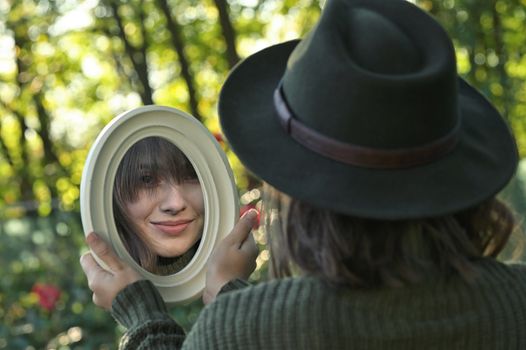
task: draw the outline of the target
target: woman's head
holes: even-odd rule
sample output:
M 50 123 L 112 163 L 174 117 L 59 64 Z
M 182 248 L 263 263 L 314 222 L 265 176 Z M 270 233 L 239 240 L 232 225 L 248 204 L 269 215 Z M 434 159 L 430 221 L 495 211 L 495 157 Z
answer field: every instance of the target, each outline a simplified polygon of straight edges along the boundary
M 172 143 L 160 137 L 148 137 L 134 144 L 126 153 L 119 165 L 115 179 L 113 198 L 116 224 L 120 235 L 133 258 L 146 269 L 155 272 L 155 266 L 159 257 L 164 258 L 179 257 L 195 246 L 201 237 L 204 224 L 204 206 L 202 190 L 198 178 L 192 165 L 182 152 Z
M 497 111 L 484 96 L 457 75 L 454 47 L 445 30 L 431 17 L 415 5 L 403 0 L 327 0 L 318 24 L 304 38 L 271 46 L 252 55 L 236 66 L 222 87 L 219 102 L 219 113 L 223 132 L 239 158 L 251 172 L 291 198 L 285 228 L 290 257 L 304 270 L 323 275 L 337 283 L 341 277 L 350 284 L 369 285 L 410 281 L 431 266 L 439 270 L 454 270 L 467 276 L 471 260 L 498 250 L 509 234 L 509 214 L 491 199 L 512 177 L 518 162 L 517 147 L 508 127 Z M 492 215 L 484 215 L 487 200 Z

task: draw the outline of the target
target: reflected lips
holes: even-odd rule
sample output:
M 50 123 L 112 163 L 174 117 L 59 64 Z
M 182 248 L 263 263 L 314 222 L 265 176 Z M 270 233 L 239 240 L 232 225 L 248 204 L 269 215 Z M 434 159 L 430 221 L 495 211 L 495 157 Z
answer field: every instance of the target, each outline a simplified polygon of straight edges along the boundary
M 170 221 L 156 222 L 152 222 L 153 225 L 162 232 L 171 235 L 176 235 L 180 233 L 186 229 L 193 220 L 181 220 L 179 221 Z

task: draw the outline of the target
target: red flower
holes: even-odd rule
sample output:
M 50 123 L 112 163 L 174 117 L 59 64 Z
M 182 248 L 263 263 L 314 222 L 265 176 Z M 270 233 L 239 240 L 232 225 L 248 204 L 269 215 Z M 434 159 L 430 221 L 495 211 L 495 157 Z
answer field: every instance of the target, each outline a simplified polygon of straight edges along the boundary
M 55 307 L 56 303 L 60 297 L 61 291 L 56 287 L 52 285 L 48 284 L 39 283 L 35 283 L 32 289 L 33 293 L 37 294 L 39 301 L 40 306 L 48 311 L 52 311 Z
M 214 132 L 213 135 L 216 140 L 217 140 L 220 144 L 224 142 L 222 134 L 218 132 Z
M 241 216 L 245 213 L 251 209 L 255 209 L 257 211 L 257 215 L 256 222 L 253 228 L 254 229 L 258 228 L 260 224 L 260 213 L 259 211 L 254 204 L 249 204 L 242 206 L 240 209 L 240 216 Z

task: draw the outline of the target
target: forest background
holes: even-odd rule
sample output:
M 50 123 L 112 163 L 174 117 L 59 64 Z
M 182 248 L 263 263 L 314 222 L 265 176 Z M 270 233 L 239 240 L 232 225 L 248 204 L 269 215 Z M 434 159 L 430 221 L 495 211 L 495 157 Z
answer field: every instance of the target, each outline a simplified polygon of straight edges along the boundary
M 185 110 L 204 123 L 222 144 L 234 170 L 242 206 L 254 206 L 259 200 L 257 182 L 248 175 L 222 139 L 216 111 L 218 91 L 228 72 L 240 59 L 268 45 L 300 37 L 310 29 L 318 18 L 324 1 L 312 0 L 84 0 L 0 0 L 0 349 L 113 349 L 123 331 L 107 313 L 95 307 L 78 261 L 80 255 L 86 249 L 80 220 L 79 189 L 84 162 L 90 147 L 99 132 L 115 116 L 139 105 L 156 104 L 170 106 Z M 526 0 L 418 0 L 415 2 L 438 19 L 454 39 L 460 74 L 479 89 L 495 104 L 515 133 L 522 159 L 526 154 L 526 33 Z M 519 214 L 525 213 L 526 165 L 521 165 L 516 177 L 502 195 L 512 203 Z M 184 307 L 173 308 L 172 314 L 188 329 L 197 317 L 202 306 L 199 301 Z M 258 269 L 252 277 L 254 281 L 263 279 L 268 252 L 263 251 L 258 260 Z M 259 243 L 265 241 L 259 231 Z

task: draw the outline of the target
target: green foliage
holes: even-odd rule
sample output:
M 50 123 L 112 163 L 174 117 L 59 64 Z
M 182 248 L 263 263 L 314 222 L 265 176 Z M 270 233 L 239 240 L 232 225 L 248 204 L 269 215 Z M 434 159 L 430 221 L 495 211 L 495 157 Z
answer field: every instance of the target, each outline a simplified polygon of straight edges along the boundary
M 117 114 L 150 101 L 154 103 L 176 107 L 194 113 L 213 133 L 220 135 L 216 111 L 218 92 L 232 65 L 228 57 L 228 39 L 233 39 L 237 56 L 244 57 L 265 46 L 303 36 L 318 19 L 324 0 L 228 0 L 230 21 L 234 29 L 233 37 L 229 37 L 220 21 L 219 0 L 151 0 L 47 1 L 0 1 L 0 158 L 0 320 L 0 349 L 105 349 L 114 348 L 122 331 L 107 313 L 95 308 L 78 260 L 85 247 L 79 215 L 79 189 L 84 161 L 91 144 L 100 130 Z M 416 2 L 439 20 L 454 39 L 461 75 L 484 92 L 513 127 L 522 155 L 526 155 L 526 61 L 523 26 L 526 13 L 524 0 L 417 0 Z M 243 205 L 259 205 L 259 192 L 252 190 L 256 183 L 246 173 L 239 161 L 225 145 L 235 175 Z M 173 307 L 172 314 L 186 329 L 190 329 L 203 305 L 197 301 L 185 307 Z M 520 176 L 504 193 L 521 212 L 524 208 L 524 182 Z M 269 252 L 265 251 L 260 255 L 254 281 L 265 278 Z M 264 250 L 265 239 L 259 230 L 255 236 Z M 164 2 L 169 8 L 169 18 L 161 9 Z M 177 37 L 182 45 L 182 52 L 174 44 Z M 51 299 L 46 302 L 43 298 L 49 291 Z M 61 292 L 57 300 L 52 299 L 56 291 Z M 169 27 L 172 22 L 179 34 Z
M 459 73 L 473 85 L 480 89 L 495 106 L 512 127 L 516 135 L 520 153 L 523 158 L 526 154 L 525 121 L 524 117 L 526 110 L 526 76 L 525 43 L 526 37 L 522 29 L 526 14 L 526 7 L 524 1 L 518 0 L 509 1 L 499 0 L 486 0 L 482 1 L 464 0 L 417 0 L 418 4 L 427 10 L 441 22 L 454 40 L 459 58 Z
M 3 321 L 0 327 L 0 348 L 19 349 L 35 348 L 40 349 L 61 345 L 65 348 L 73 347 L 91 349 L 114 348 L 118 332 L 112 319 L 107 313 L 95 307 L 91 300 L 91 293 L 87 287 L 87 283 L 78 261 L 83 245 L 83 236 L 79 217 L 71 213 L 58 213 L 48 217 L 28 216 L 18 219 L 7 220 L 0 227 L 0 266 L 2 277 L 0 281 L 0 317 Z M 57 300 L 46 303 L 35 290 L 35 285 L 44 285 L 57 290 L 60 294 Z

